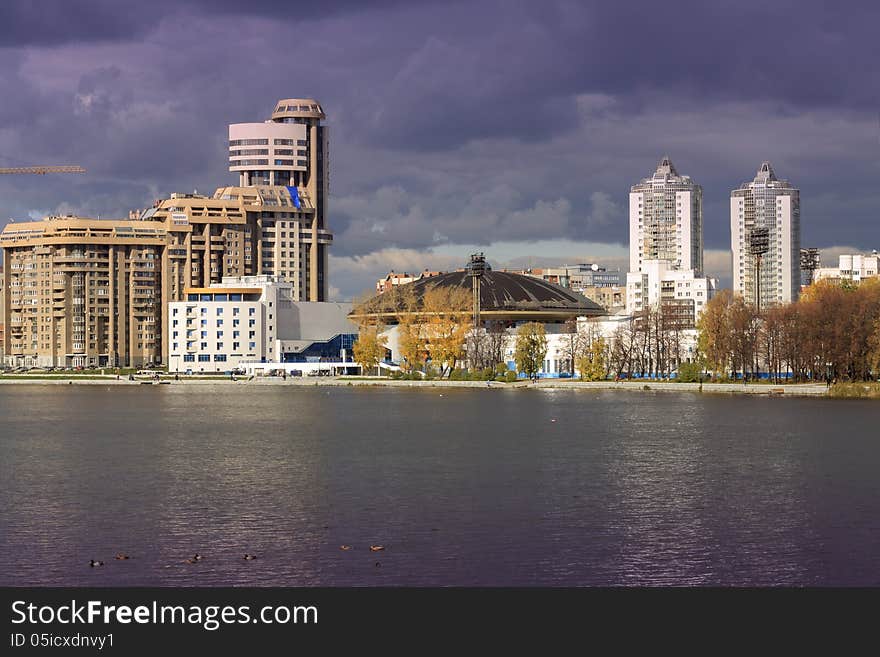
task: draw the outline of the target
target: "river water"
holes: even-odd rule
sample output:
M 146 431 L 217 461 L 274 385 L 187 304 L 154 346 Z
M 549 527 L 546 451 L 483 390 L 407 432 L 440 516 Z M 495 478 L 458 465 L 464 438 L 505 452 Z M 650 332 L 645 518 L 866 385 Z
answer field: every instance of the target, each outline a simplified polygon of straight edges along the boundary
M 691 393 L 544 390 L 349 388 L 227 385 L 115 386 L 17 386 L 0 387 L 0 585 L 332 586 L 499 585 L 880 585 L 880 404 L 871 401 L 726 396 Z M 183 562 L 196 552 L 205 557 L 194 565 Z M 104 567 L 89 568 L 90 558 L 106 561 Z M 132 557 L 115 561 L 117 551 Z

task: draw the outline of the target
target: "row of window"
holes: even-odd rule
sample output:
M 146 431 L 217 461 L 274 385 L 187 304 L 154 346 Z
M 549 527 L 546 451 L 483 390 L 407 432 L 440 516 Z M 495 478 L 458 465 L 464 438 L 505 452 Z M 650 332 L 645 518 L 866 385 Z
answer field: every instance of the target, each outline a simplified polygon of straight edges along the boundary
M 200 327 L 208 327 L 208 319 L 202 319 L 200 323 Z M 232 326 L 237 327 L 241 324 L 239 319 L 232 319 Z M 254 327 L 256 322 L 255 319 L 249 319 L 248 324 L 249 328 Z M 180 325 L 177 319 L 172 320 L 172 328 L 176 328 Z M 215 325 L 219 327 L 223 326 L 223 319 L 217 319 Z
M 240 347 L 240 342 L 232 342 L 232 350 L 238 350 Z M 256 342 L 249 342 L 247 347 L 251 350 L 256 350 Z M 200 347 L 203 351 L 208 349 L 208 342 L 202 342 Z M 216 349 L 219 351 L 224 348 L 224 343 L 218 342 L 216 345 Z M 173 343 L 173 347 L 172 351 L 179 351 L 179 343 Z M 188 343 L 188 348 L 192 347 L 192 343 Z
M 209 297 L 214 296 L 214 301 L 227 301 L 227 294 L 201 294 L 203 295 L 190 294 L 189 297 L 201 296 L 203 301 L 212 301 Z M 229 295 L 229 301 L 241 301 L 241 294 L 234 293 Z M 224 315 L 224 308 L 218 306 L 215 310 L 216 317 Z M 208 307 L 200 307 L 200 315 L 207 316 L 208 312 Z M 248 309 L 248 315 L 251 317 L 255 316 L 256 309 L 253 306 Z M 232 310 L 233 316 L 238 316 L 241 309 L 235 306 Z M 172 316 L 178 316 L 178 308 L 172 308 Z M 194 310 L 193 306 L 186 309 L 189 310 Z M 191 302 L 197 299 L 190 298 Z
M 224 334 L 225 333 L 221 330 L 216 331 L 216 336 L 218 339 L 223 338 Z M 205 340 L 208 336 L 208 331 L 200 331 L 200 337 Z M 232 335 L 233 339 L 238 339 L 240 336 L 240 331 L 233 331 Z M 248 331 L 248 337 L 252 339 L 256 336 L 256 331 Z M 172 339 L 177 339 L 179 335 L 179 331 L 172 331 Z M 188 333 L 187 338 L 193 338 L 188 334 L 195 329 L 188 329 Z M 148 337 L 152 338 L 154 334 L 149 334 Z
M 320 106 L 316 104 L 310 105 L 286 105 L 288 106 L 280 105 L 277 107 L 276 112 L 297 112 L 295 111 L 306 112 L 312 111 L 319 112 L 320 110 Z
M 224 354 L 215 354 L 213 357 L 214 362 L 226 362 L 228 357 Z M 211 362 L 211 355 L 207 354 L 198 354 L 198 362 Z M 184 362 L 196 362 L 196 357 L 192 354 L 186 354 L 183 358 Z

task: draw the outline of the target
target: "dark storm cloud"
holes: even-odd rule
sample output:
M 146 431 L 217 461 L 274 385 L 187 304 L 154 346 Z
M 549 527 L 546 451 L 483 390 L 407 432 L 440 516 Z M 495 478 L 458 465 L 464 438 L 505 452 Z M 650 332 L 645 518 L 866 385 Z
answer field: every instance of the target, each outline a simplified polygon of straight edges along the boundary
M 111 0 L 5 0 L 0 6 L 0 48 L 12 46 L 56 46 L 71 43 L 83 43 L 140 39 L 153 30 L 162 19 L 171 16 L 185 16 L 206 21 L 219 16 L 257 16 L 285 20 L 309 20 L 319 17 L 331 17 L 342 13 L 394 6 L 403 0 L 373 0 L 366 2 L 359 0 L 325 0 L 321 2 L 289 0 L 153 0 L 146 2 Z
M 278 97 L 315 96 L 324 104 L 331 129 L 331 195 L 329 223 L 336 233 L 333 252 L 340 259 L 404 248 L 420 252 L 443 245 L 488 245 L 500 239 L 528 242 L 553 236 L 573 240 L 626 244 L 628 187 L 651 173 L 664 152 L 704 187 L 706 248 L 729 247 L 728 196 L 731 188 L 751 178 L 764 158 L 802 190 L 804 245 L 872 247 L 880 202 L 877 116 L 880 6 L 872 2 L 669 2 L 664 4 L 591 2 L 309 2 L 158 0 L 152 2 L 7 0 L 0 5 L 0 165 L 74 163 L 87 167 L 88 176 L 0 178 L 0 218 L 60 210 L 119 217 L 173 191 L 207 191 L 235 180 L 225 167 L 226 124 L 264 120 Z

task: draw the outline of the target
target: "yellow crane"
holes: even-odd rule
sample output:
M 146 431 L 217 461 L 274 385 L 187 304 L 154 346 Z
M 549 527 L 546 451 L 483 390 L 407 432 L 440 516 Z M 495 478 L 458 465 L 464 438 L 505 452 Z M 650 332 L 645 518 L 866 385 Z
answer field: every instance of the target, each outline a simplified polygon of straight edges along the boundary
M 72 166 L 38 166 L 22 167 L 0 168 L 0 174 L 34 174 L 61 173 L 84 173 L 87 171 L 79 165 Z

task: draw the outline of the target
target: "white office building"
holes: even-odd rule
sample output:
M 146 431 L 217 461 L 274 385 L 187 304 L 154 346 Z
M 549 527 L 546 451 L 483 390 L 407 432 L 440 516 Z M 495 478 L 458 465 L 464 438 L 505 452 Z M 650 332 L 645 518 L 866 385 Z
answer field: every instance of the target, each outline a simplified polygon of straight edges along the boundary
M 655 260 L 664 260 L 683 270 L 694 270 L 698 276 L 703 270 L 702 188 L 686 176 L 679 175 L 668 156 L 664 156 L 652 176 L 631 187 L 629 198 L 630 214 L 630 272 L 641 272 L 643 262 Z
M 288 369 L 313 370 L 322 362 L 351 362 L 351 348 L 358 329 L 346 318 L 351 309 L 350 303 L 296 301 L 294 284 L 281 277 L 269 276 L 247 276 L 243 277 L 228 277 L 206 288 L 190 288 L 185 291 L 186 301 L 170 303 L 168 332 L 169 356 L 169 371 L 198 373 L 223 372 L 247 369 L 246 365 L 256 363 L 278 363 L 282 370 L 285 364 L 301 363 L 301 366 L 289 365 Z
M 799 191 L 787 181 L 778 179 L 770 163 L 763 162 L 753 180 L 732 191 L 730 199 L 730 223 L 731 229 L 733 290 L 749 303 L 756 304 L 759 296 L 761 308 L 797 301 L 800 290 L 800 206 Z M 758 259 L 749 249 L 753 234 L 760 229 L 767 229 L 767 252 L 760 257 L 760 274 L 758 274 Z

